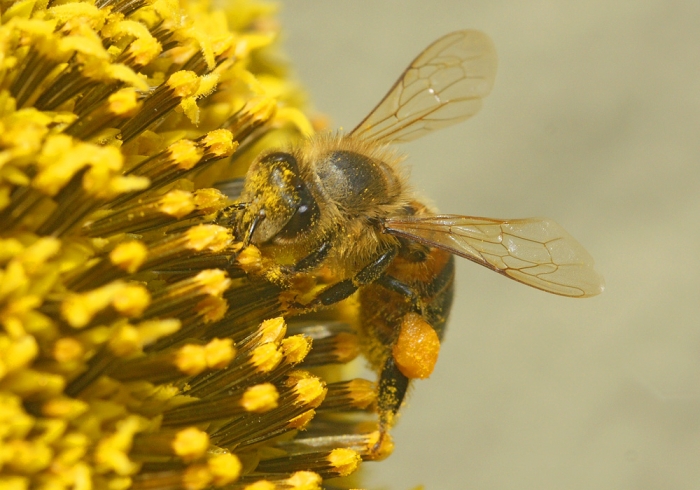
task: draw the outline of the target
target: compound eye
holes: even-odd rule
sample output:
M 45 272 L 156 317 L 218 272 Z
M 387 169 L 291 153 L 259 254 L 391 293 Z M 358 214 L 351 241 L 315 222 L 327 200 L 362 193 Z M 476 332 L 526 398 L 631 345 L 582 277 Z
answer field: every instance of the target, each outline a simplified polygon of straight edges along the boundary
M 292 154 L 284 152 L 275 152 L 265 156 L 260 162 L 262 164 L 274 165 L 277 164 L 277 165 L 281 164 L 296 173 L 298 173 L 298 167 L 296 159 Z
M 277 236 L 284 239 L 290 239 L 294 238 L 300 234 L 309 231 L 320 215 L 320 211 L 315 199 L 309 190 L 303 183 L 299 182 L 295 187 L 296 192 L 299 199 L 295 212 L 287 223 Z

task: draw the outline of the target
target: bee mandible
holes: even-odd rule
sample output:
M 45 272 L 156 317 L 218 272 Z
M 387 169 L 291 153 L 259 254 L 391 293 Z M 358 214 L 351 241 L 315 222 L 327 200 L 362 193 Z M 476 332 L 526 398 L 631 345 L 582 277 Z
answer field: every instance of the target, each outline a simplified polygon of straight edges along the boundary
M 361 342 L 364 355 L 379 374 L 377 399 L 380 434 L 385 435 L 394 422 L 412 379 L 429 377 L 434 367 L 453 296 L 454 255 L 461 256 L 521 283 L 555 294 L 573 297 L 594 296 L 603 290 L 603 280 L 593 267 L 593 259 L 568 233 L 551 220 L 538 218 L 506 220 L 433 213 L 409 186 L 400 165 L 403 158 L 388 145 L 409 141 L 477 114 L 494 83 L 497 60 L 492 40 L 480 31 L 468 30 L 449 33 L 426 48 L 408 67 L 381 102 L 348 134 L 318 134 L 299 146 L 265 153 L 253 162 L 245 178 L 235 225 L 245 244 L 254 244 L 272 266 L 266 272 L 267 279 L 287 285 L 298 274 L 312 274 L 322 269 L 333 271 L 335 281 L 306 301 L 296 300 L 287 305 L 293 315 L 336 304 L 360 290 Z

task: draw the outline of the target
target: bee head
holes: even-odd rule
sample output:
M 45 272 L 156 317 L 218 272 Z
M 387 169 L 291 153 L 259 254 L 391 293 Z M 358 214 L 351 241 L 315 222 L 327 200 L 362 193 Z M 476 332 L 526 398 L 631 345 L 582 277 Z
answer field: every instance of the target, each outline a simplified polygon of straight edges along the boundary
M 316 201 L 301 177 L 296 159 L 292 154 L 284 152 L 275 152 L 263 156 L 252 164 L 247 173 L 241 199 L 246 205 L 241 213 L 238 225 L 238 233 L 244 237 L 244 243 L 262 244 L 272 240 L 281 243 L 291 241 L 301 234 L 309 231 L 318 218 L 319 210 Z

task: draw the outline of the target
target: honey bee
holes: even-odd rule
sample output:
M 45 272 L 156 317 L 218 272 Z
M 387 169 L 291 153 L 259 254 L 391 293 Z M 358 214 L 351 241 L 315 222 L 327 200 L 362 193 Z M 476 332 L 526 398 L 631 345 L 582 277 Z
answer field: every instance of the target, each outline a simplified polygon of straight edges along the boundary
M 379 375 L 377 399 L 380 434 L 385 435 L 392 425 L 412 379 L 429 377 L 434 367 L 453 296 L 454 255 L 461 256 L 526 285 L 563 296 L 586 297 L 601 293 L 604 281 L 593 268 L 593 259 L 568 233 L 551 220 L 534 218 L 509 220 L 435 214 L 417 198 L 400 169 L 402 158 L 388 145 L 409 141 L 477 114 L 494 83 L 497 60 L 492 40 L 480 31 L 467 30 L 450 33 L 428 46 L 408 67 L 389 92 L 358 126 L 346 134 L 321 134 L 310 138 L 301 146 L 264 153 L 248 168 L 234 224 L 245 245 L 254 244 L 271 265 L 265 277 L 285 285 L 297 275 L 312 274 L 324 268 L 333 272 L 335 281 L 305 302 L 293 301 L 287 307 L 294 313 L 302 313 L 335 304 L 360 290 L 361 340 L 364 355 Z

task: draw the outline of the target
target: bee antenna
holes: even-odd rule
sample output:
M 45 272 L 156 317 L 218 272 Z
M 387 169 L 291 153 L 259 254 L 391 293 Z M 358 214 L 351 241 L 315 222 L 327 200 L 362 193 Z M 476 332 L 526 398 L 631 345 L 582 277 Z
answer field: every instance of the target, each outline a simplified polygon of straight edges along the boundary
M 266 217 L 266 213 L 264 209 L 261 209 L 258 213 L 254 218 L 249 227 L 244 240 L 244 246 L 248 246 L 250 244 L 253 235 L 258 226 Z

